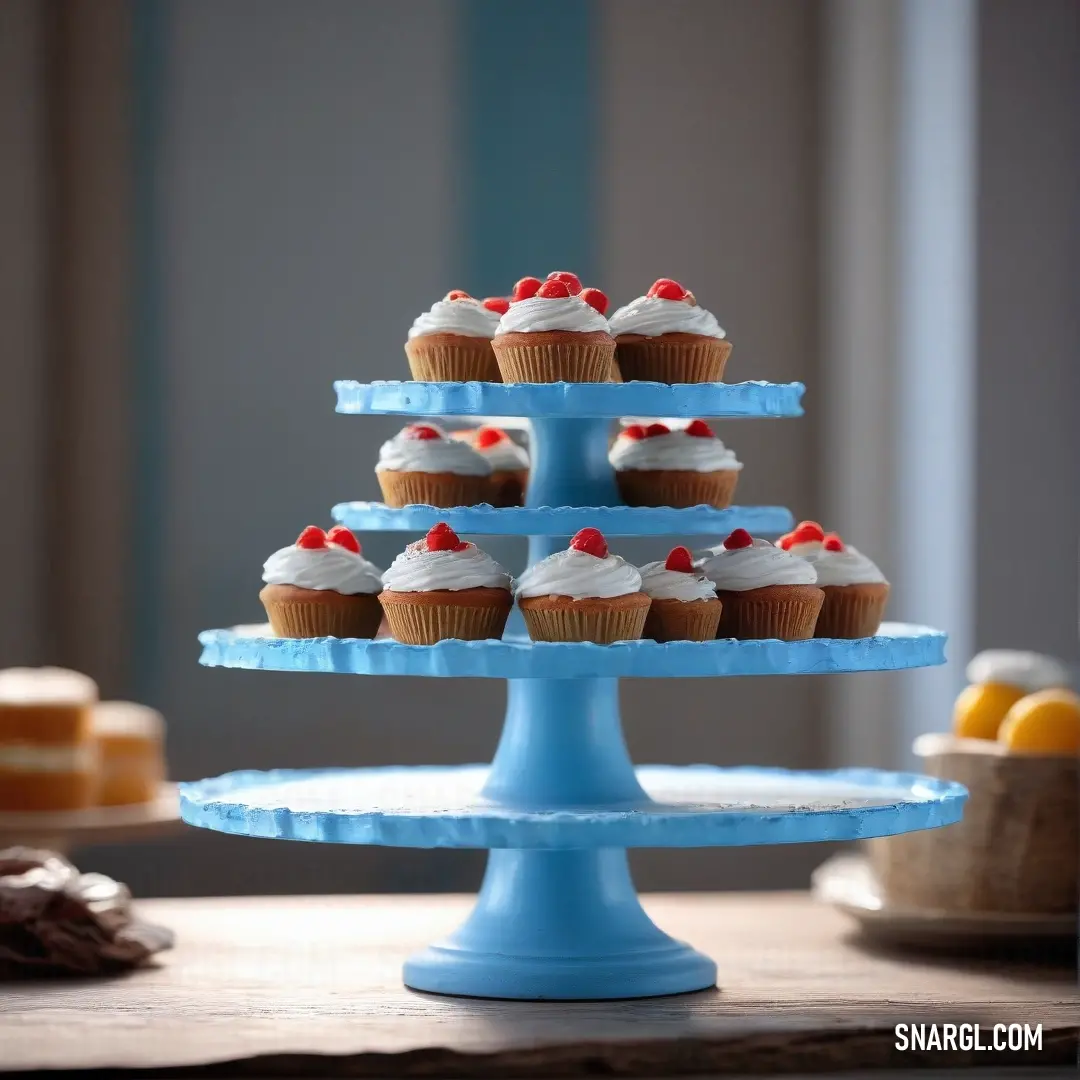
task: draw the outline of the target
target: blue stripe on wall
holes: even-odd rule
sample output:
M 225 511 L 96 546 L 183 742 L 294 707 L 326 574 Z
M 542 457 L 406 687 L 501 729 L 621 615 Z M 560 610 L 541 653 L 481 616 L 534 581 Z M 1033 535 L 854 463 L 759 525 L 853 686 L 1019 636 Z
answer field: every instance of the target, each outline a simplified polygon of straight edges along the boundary
M 155 703 L 159 692 L 163 565 L 165 453 L 165 395 L 162 354 L 162 300 L 158 186 L 166 32 L 165 0 L 140 0 L 132 6 L 132 39 L 133 211 L 133 396 L 135 462 L 134 515 L 140 538 L 134 550 L 132 627 L 134 693 L 140 701 Z
M 589 284 L 597 268 L 595 175 L 598 146 L 596 67 L 598 18 L 593 0 L 566 0 L 545 5 L 511 0 L 461 0 L 457 65 L 463 131 L 460 192 L 462 203 L 455 270 L 462 274 L 462 287 L 476 295 L 506 295 L 517 278 L 530 274 L 542 277 L 555 268 L 575 271 Z

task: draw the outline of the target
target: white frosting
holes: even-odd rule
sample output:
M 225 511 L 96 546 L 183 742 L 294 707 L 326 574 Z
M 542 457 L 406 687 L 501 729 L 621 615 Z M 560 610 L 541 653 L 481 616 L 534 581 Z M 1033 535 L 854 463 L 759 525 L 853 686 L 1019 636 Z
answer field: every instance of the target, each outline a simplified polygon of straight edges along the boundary
M 98 689 L 96 683 L 88 676 L 69 669 L 54 667 L 12 668 L 0 671 L 0 704 L 17 705 L 73 705 L 90 704 L 98 699 Z
M 721 440 L 715 437 L 691 436 L 680 430 L 640 439 L 631 439 L 621 433 L 609 453 L 609 462 L 618 471 L 684 470 L 702 473 L 723 470 L 739 470 L 743 467 L 732 450 L 726 448 Z
M 817 575 L 813 566 L 804 559 L 796 557 L 764 540 L 755 539 L 751 546 L 729 550 L 720 545 L 698 554 L 698 565 L 719 590 L 732 591 L 745 591 L 775 585 L 804 585 L 817 583 Z
M 382 579 L 379 569 L 363 557 L 337 544 L 329 543 L 324 548 L 308 549 L 293 545 L 277 550 L 264 563 L 263 581 L 271 585 L 290 585 L 300 588 L 321 591 L 333 591 L 344 595 L 373 594 L 381 591 Z
M 614 311 L 609 321 L 612 336 L 623 334 L 635 334 L 651 337 L 674 332 L 693 334 L 721 339 L 727 337 L 725 332 L 710 312 L 698 306 L 682 301 L 643 296 Z
M 517 471 L 529 469 L 529 457 L 525 450 L 509 439 L 504 439 L 488 447 L 476 449 L 491 464 L 493 471 Z
M 471 543 L 461 551 L 443 550 L 427 551 L 425 540 L 408 545 L 395 559 L 383 576 L 385 589 L 394 592 L 423 592 L 445 590 L 457 591 L 476 588 L 498 588 L 511 590 L 513 582 L 507 571 L 491 557 Z
M 670 570 L 665 567 L 665 560 L 646 563 L 640 569 L 642 583 L 641 590 L 654 599 L 673 599 L 687 602 L 706 599 L 715 599 L 715 585 L 698 569 L 691 573 Z
M 496 331 L 496 335 L 520 332 L 568 331 L 581 332 L 609 332 L 608 322 L 601 314 L 578 296 L 562 298 L 535 297 L 511 303 L 509 310 L 501 318 Z
M 866 556 L 853 547 L 845 545 L 844 551 L 831 551 L 826 549 L 822 542 L 814 542 L 794 544 L 788 549 L 788 553 L 812 563 L 817 573 L 817 585 L 822 586 L 843 586 L 857 584 L 886 583 L 886 578 L 880 569 Z
M 147 706 L 131 702 L 121 701 L 102 702 L 95 706 L 92 716 L 92 730 L 94 735 L 100 737 L 130 737 L 156 739 L 163 735 L 165 727 L 164 717 L 158 711 Z
M 459 475 L 478 476 L 491 475 L 492 465 L 466 442 L 453 439 L 435 424 L 429 424 L 439 432 L 439 437 L 426 439 L 409 436 L 409 428 L 404 429 L 381 446 L 376 471 L 393 471 L 435 473 L 451 473 Z
M 77 744 L 60 744 L 54 745 L 24 742 L 6 742 L 0 745 L 0 768 L 18 772 L 43 773 L 93 772 L 97 763 L 97 752 L 93 743 Z
M 970 683 L 982 684 L 991 682 L 1017 686 L 1029 692 L 1062 687 L 1070 687 L 1073 681 L 1068 667 L 1062 662 L 1052 657 L 1028 651 L 1010 650 L 986 650 L 973 657 L 966 669 L 966 677 Z
M 553 554 L 530 567 L 518 581 L 517 597 L 566 596 L 573 599 L 617 597 L 641 591 L 642 581 L 640 571 L 621 557 L 610 554 L 602 558 L 571 548 Z
M 498 324 L 498 314 L 483 307 L 482 303 L 476 299 L 446 300 L 438 301 L 426 312 L 417 317 L 407 335 L 410 340 L 420 336 L 443 333 L 491 339 Z

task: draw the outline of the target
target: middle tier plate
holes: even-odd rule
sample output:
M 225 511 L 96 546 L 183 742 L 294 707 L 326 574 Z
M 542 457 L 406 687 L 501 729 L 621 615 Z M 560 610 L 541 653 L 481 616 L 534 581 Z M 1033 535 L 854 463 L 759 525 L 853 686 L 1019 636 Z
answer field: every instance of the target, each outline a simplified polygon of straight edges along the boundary
M 395 509 L 378 502 L 355 501 L 338 504 L 332 510 L 333 519 L 357 531 L 387 531 L 424 532 L 438 522 L 446 522 L 458 533 L 480 535 L 571 536 L 582 528 L 593 527 L 610 536 L 724 536 L 739 527 L 757 536 L 780 535 L 793 527 L 794 518 L 787 508 L 769 506 L 731 507 L 721 510 L 704 505 L 687 508 L 611 506 L 601 507 L 518 507 L 498 508 L 485 504 L 468 507 L 440 508 L 427 505 L 413 505 Z
M 706 642 L 637 640 L 611 644 L 534 642 L 509 636 L 502 640 L 473 641 L 449 640 L 430 646 L 405 645 L 389 639 L 274 638 L 267 624 L 201 632 L 202 665 L 247 669 L 377 675 L 522 679 L 553 679 L 823 674 L 845 672 L 899 670 L 944 664 L 945 633 L 924 627 L 886 622 L 875 637 L 851 640 L 817 639 L 798 641 L 726 639 Z

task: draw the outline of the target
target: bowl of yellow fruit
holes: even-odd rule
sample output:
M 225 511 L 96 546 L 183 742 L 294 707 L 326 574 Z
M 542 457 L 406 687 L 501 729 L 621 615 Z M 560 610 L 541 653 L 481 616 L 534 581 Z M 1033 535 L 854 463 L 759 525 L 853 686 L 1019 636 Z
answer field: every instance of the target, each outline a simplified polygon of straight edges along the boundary
M 891 905 L 948 912 L 1043 915 L 1076 913 L 1080 889 L 1080 696 L 1071 689 L 1068 667 L 1053 658 L 1030 652 L 994 650 L 978 654 L 967 667 L 968 684 L 955 703 L 952 733 L 922 736 L 913 749 L 921 761 L 921 773 L 962 783 L 970 792 L 962 821 L 945 828 L 870 842 L 871 859 L 882 893 Z

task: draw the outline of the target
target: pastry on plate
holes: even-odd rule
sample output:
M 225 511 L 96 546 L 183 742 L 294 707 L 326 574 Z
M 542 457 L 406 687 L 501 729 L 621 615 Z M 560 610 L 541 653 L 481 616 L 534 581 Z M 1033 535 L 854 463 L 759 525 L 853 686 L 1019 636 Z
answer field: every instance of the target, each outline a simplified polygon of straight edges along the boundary
M 0 811 L 60 811 L 84 809 L 94 804 L 98 765 L 92 731 L 92 710 L 99 697 L 96 683 L 86 675 L 60 667 L 12 668 L 0 671 Z
M 468 443 L 451 438 L 441 427 L 432 423 L 417 423 L 408 425 L 382 445 L 375 470 L 386 505 L 397 508 L 417 504 L 445 508 L 477 505 L 487 501 L 492 465 Z
M 166 775 L 164 749 L 165 721 L 158 711 L 147 706 L 125 701 L 99 702 L 93 709 L 92 728 L 98 756 L 99 772 L 96 799 L 98 805 L 108 806 L 146 803 L 154 800 Z
M 264 585 L 259 595 L 275 634 L 290 638 L 314 638 L 330 636 L 342 638 L 373 638 L 376 634 L 382 617 L 378 597 L 382 587 L 380 569 L 363 557 L 360 545 L 353 533 L 340 524 L 326 532 L 316 526 L 306 526 L 295 543 L 275 552 L 266 560 L 263 570 Z
M 651 599 L 642 591 L 642 580 L 639 571 L 624 559 L 610 553 L 604 536 L 596 528 L 584 528 L 575 535 L 566 550 L 555 553 L 531 566 L 518 581 L 516 596 L 531 638 L 540 641 L 611 643 L 641 638 Z
M 516 284 L 508 310 L 500 320 L 492 343 L 503 381 L 509 383 L 604 382 L 612 380 L 615 345 L 601 309 L 606 310 L 607 300 L 599 290 L 583 290 L 577 276 L 567 272 L 556 272 L 544 283 L 535 278 L 523 278 Z
M 679 640 L 706 641 L 716 638 L 722 607 L 712 582 L 693 563 L 691 552 L 685 547 L 677 546 L 671 550 L 665 560 L 648 563 L 640 567 L 642 590 L 651 599 L 642 636 L 661 642 Z
M 718 632 L 719 638 L 800 640 L 812 637 L 825 594 L 816 586 L 817 575 L 811 564 L 762 539 L 755 539 L 742 528 L 733 531 L 722 544 L 700 553 L 698 565 L 715 586 L 722 608 Z
M 477 640 L 501 638 L 512 606 L 512 578 L 502 566 L 475 545 L 461 540 L 446 523 L 440 522 L 431 528 L 423 539 L 409 545 L 395 559 L 383 576 L 384 590 L 380 598 L 392 636 L 399 642 L 412 645 L 431 645 L 445 639 Z
M 703 420 L 696 419 L 684 427 L 672 429 L 662 422 L 629 425 L 622 430 L 609 451 L 609 461 L 614 469 L 620 494 L 627 505 L 685 507 L 708 505 L 721 509 L 730 506 L 742 467 L 734 452 L 727 448 Z
M 889 584 L 881 570 L 866 556 L 850 545 L 846 545 L 836 533 L 825 533 L 817 522 L 804 521 L 778 541 L 779 547 L 811 563 L 817 572 L 817 585 L 824 591 L 824 602 L 816 625 L 815 636 L 821 638 L 852 639 L 873 636 L 880 627 L 890 590 Z
M 673 279 L 661 278 L 653 284 L 645 295 L 616 310 L 610 317 L 610 331 L 616 342 L 616 360 L 624 380 L 639 380 L 675 383 L 717 382 L 721 380 L 732 346 L 713 314 L 698 305 L 694 295 Z
M 490 341 L 500 318 L 503 301 L 495 297 L 482 301 L 474 299 L 462 290 L 453 290 L 416 319 L 409 331 L 405 349 L 413 379 L 420 381 L 501 381 Z

